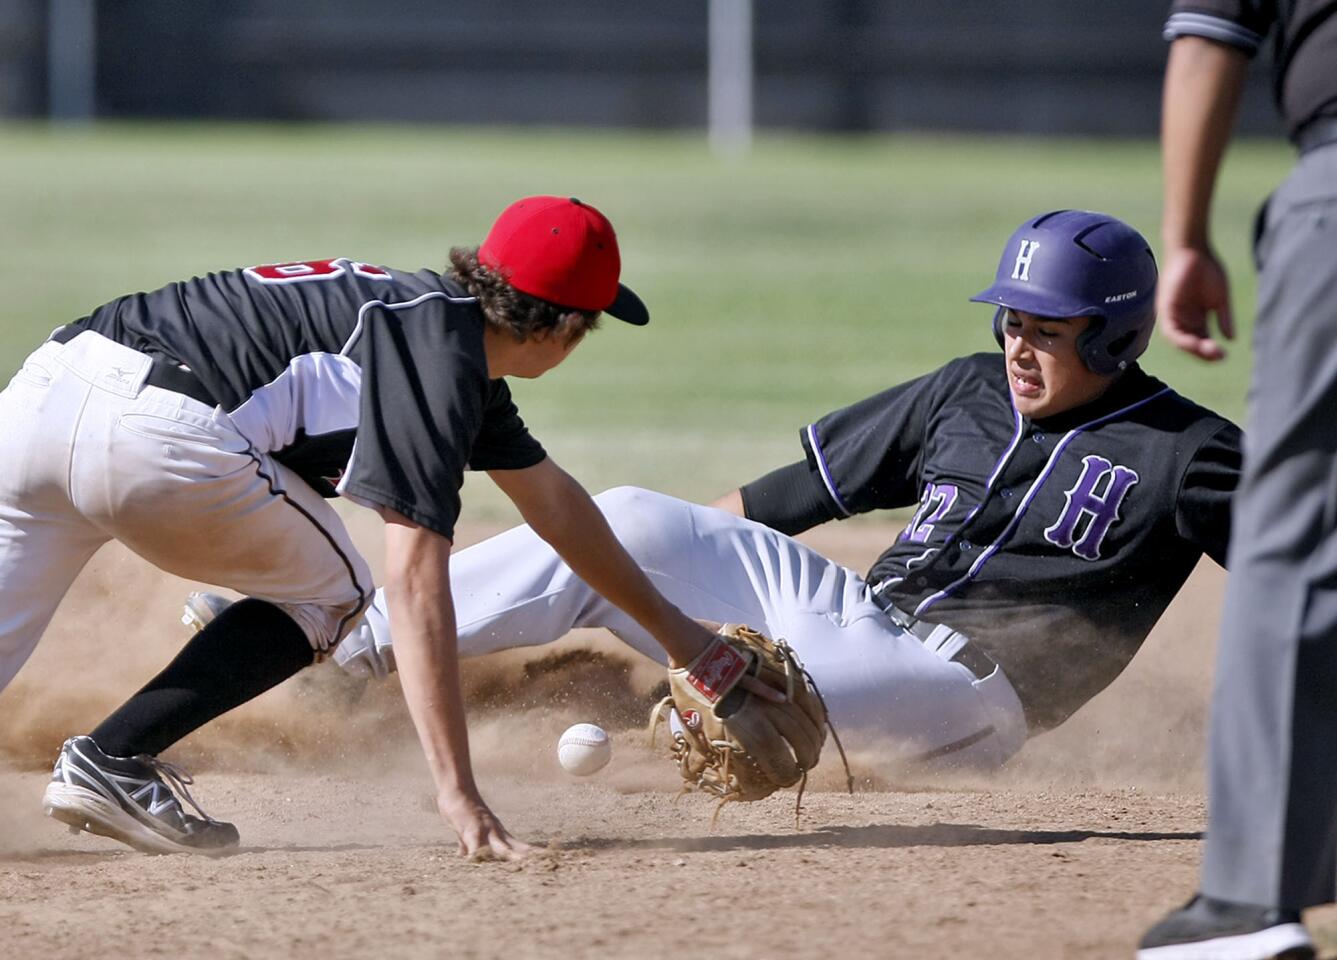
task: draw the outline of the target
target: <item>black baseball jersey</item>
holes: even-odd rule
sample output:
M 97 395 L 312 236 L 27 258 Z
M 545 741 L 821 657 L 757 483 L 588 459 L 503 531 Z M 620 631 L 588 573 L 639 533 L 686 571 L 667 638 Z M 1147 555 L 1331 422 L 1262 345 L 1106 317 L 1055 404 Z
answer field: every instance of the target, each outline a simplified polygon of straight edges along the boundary
M 521 421 L 504 379 L 489 380 L 483 345 L 484 319 L 476 301 L 451 281 L 427 269 L 413 274 L 340 258 L 214 273 L 111 301 L 77 323 L 121 343 L 193 372 L 257 453 L 270 453 L 328 496 L 336 491 L 363 505 L 390 508 L 446 537 L 453 537 L 464 469 L 511 469 L 533 466 L 546 454 Z
M 1256 55 L 1269 33 L 1273 33 L 1273 81 L 1275 98 L 1292 138 L 1311 120 L 1337 118 L 1337 7 L 1329 0 L 1173 0 L 1164 31 L 1166 41 L 1183 36 L 1196 36 L 1233 46 L 1251 57 Z
M 1124 668 L 1204 552 L 1224 564 L 1230 526 L 1230 499 L 1239 476 L 1241 433 L 1232 423 L 1188 401 L 1135 365 L 1096 402 L 1050 419 L 1029 421 L 1012 406 L 1002 354 L 985 353 L 959 359 L 930 374 L 832 413 L 801 431 L 810 489 L 820 491 L 830 517 L 919 504 L 910 523 L 867 573 L 871 589 L 908 613 L 961 630 L 1004 667 L 1035 730 L 1055 726 L 1107 685 Z M 784 504 L 802 502 L 802 497 L 765 498 L 744 487 L 749 517 L 776 527 L 785 525 Z

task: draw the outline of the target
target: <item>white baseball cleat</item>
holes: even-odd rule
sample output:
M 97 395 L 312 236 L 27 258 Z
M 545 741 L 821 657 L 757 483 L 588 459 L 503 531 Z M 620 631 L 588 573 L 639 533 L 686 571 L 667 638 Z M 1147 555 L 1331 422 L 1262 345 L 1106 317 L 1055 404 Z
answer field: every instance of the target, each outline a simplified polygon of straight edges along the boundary
M 196 591 L 188 594 L 183 609 L 181 620 L 183 625 L 191 627 L 197 633 L 234 602 L 222 596 L 208 592 Z
M 123 758 L 107 756 L 85 735 L 64 742 L 42 801 L 47 815 L 67 825 L 74 834 L 82 830 L 119 841 L 146 853 L 190 853 L 217 855 L 234 851 L 240 839 L 234 825 L 208 817 L 186 789 L 193 781 L 181 768 L 147 755 Z M 182 797 L 200 816 L 185 812 Z

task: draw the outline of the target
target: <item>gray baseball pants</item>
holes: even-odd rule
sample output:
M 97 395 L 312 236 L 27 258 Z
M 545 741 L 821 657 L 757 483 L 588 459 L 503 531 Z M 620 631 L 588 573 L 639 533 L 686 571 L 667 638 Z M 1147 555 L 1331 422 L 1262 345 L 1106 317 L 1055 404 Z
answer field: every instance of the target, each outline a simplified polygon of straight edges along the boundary
M 1212 710 L 1209 761 L 1209 816 L 1202 882 L 1204 894 L 1236 902 L 1296 908 L 1333 900 L 1337 835 L 1337 143 L 1306 153 L 1266 206 L 1256 247 L 1259 295 L 1242 483 L 1235 504 L 1228 587 Z

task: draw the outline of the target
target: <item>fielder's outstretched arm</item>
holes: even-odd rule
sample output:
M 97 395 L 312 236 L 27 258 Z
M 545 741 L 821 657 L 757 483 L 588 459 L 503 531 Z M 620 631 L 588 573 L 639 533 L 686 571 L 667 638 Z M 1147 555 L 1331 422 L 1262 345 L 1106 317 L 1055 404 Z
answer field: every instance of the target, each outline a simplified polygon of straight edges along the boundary
M 509 859 L 525 854 L 531 847 L 511 836 L 482 799 L 472 773 L 459 674 L 456 624 L 448 574 L 451 540 L 386 509 L 386 597 L 395 628 L 395 653 L 404 696 L 436 786 L 438 810 L 458 833 L 461 853 L 470 857 L 490 855 Z
M 530 468 L 492 471 L 488 474 L 516 505 L 526 522 L 566 563 L 588 585 L 635 620 L 658 641 L 675 664 L 689 664 L 713 639 L 712 633 L 669 602 L 657 590 L 617 540 L 605 518 L 585 489 L 549 458 Z M 395 620 L 395 644 L 398 651 L 399 625 Z

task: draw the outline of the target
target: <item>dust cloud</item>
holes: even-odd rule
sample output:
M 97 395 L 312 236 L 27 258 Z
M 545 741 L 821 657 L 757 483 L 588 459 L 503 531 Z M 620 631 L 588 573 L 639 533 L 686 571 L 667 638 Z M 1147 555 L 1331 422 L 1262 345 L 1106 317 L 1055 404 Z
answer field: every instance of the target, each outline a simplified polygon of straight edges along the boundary
M 1200 788 L 1206 704 L 1223 576 L 1207 564 L 1193 579 L 1126 673 L 1064 726 L 1033 740 L 1005 770 L 987 778 L 908 773 L 877 747 L 853 745 L 851 761 L 860 789 L 1135 787 L 1154 791 Z M 179 621 L 182 598 L 196 585 L 162 574 L 114 544 L 98 555 L 72 591 L 31 661 L 0 697 L 0 766 L 26 771 L 45 770 L 66 736 L 86 732 L 170 660 L 189 635 Z M 623 792 L 674 787 L 673 768 L 647 747 L 644 728 L 649 709 L 662 693 L 662 670 L 600 631 L 578 631 L 557 645 L 509 651 L 465 662 L 463 669 L 473 759 L 481 777 L 500 775 L 545 781 L 568 777 L 555 763 L 555 744 L 562 730 L 573 722 L 597 722 L 614 736 L 615 761 L 600 778 Z M 329 663 L 319 665 L 187 737 L 167 757 L 195 771 L 214 769 L 281 775 L 287 772 L 339 772 L 427 778 L 396 681 L 355 681 Z M 853 566 L 863 566 L 888 535 L 885 529 L 855 526 L 848 534 L 834 529 L 810 538 L 815 546 Z M 842 790 L 845 778 L 831 744 L 809 789 Z

